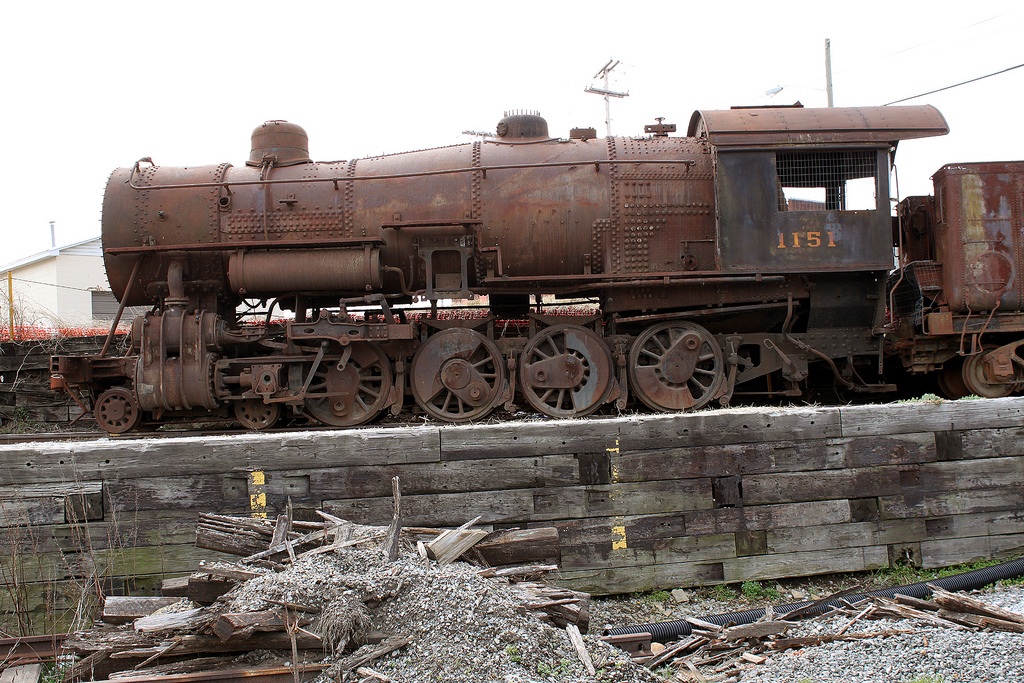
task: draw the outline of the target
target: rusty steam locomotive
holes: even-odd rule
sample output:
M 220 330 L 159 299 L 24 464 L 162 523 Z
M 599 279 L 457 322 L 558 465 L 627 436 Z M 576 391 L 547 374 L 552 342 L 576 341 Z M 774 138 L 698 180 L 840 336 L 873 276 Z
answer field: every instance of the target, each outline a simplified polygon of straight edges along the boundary
M 108 281 L 122 306 L 152 307 L 133 321 L 127 351 L 113 356 L 109 342 L 98 355 L 53 357 L 53 386 L 66 390 L 110 434 L 174 420 L 232 416 L 249 429 L 268 428 L 285 416 L 341 427 L 359 425 L 414 405 L 437 420 L 464 423 L 516 405 L 554 417 L 582 416 L 637 401 L 656 411 L 682 411 L 743 396 L 798 396 L 816 382 L 853 392 L 892 391 L 887 365 L 909 376 L 936 374 L 948 395 L 1003 396 L 1021 387 L 1024 310 L 1018 276 L 1024 268 L 1021 204 L 1024 164 L 952 165 L 935 175 L 936 196 L 905 199 L 892 218 L 890 174 L 897 141 L 947 133 L 946 121 L 932 106 L 815 109 L 787 107 L 695 112 L 685 138 L 660 120 L 639 137 L 597 138 L 593 129 L 576 129 L 566 138 L 551 137 L 545 121 L 536 114 L 511 114 L 499 122 L 496 137 L 469 144 L 338 162 L 311 162 L 304 130 L 277 120 L 257 127 L 245 166 L 160 167 L 146 159 L 112 174 L 104 197 L 102 231 Z M 258 309 L 263 324 L 249 324 L 246 303 Z

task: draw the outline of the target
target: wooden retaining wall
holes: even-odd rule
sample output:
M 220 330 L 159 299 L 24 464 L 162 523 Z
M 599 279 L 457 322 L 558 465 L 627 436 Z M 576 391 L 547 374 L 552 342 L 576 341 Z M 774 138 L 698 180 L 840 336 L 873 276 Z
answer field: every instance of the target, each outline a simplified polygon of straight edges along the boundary
M 1024 398 L 832 408 L 723 410 L 684 415 L 361 430 L 152 440 L 106 439 L 97 442 L 0 447 L 0 542 L 12 555 L 0 561 L 0 604 L 9 630 L 20 621 L 36 632 L 48 629 L 43 615 L 68 615 L 85 592 L 152 591 L 159 577 L 189 571 L 217 554 L 194 548 L 194 525 L 199 512 L 247 513 L 265 492 L 267 514 L 277 514 L 290 499 L 299 517 L 319 508 L 358 522 L 388 524 L 391 514 L 390 477 L 400 475 L 406 525 L 458 525 L 477 515 L 494 527 L 554 525 L 561 530 L 562 584 L 599 594 L 874 569 L 905 561 L 929 567 L 1019 553 L 1024 544 Z
M 80 355 L 99 352 L 105 340 L 105 336 L 55 337 L 13 342 L 0 342 L 0 425 L 15 422 L 55 423 L 66 424 L 80 415 L 82 411 L 63 393 L 59 394 L 50 389 L 50 356 L 57 354 Z M 78 421 L 86 428 L 95 428 L 95 423 L 90 413 Z M 114 343 L 115 349 L 127 343 L 124 335 L 116 335 Z

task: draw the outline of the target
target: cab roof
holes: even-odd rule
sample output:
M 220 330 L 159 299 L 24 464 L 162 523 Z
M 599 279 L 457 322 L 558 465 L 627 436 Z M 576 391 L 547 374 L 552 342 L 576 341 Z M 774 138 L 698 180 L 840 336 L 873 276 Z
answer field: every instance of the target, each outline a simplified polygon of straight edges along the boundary
M 858 143 L 886 144 L 894 146 L 901 140 L 946 135 L 950 128 L 941 113 L 932 105 L 888 106 L 833 108 L 805 108 L 800 106 L 735 108 L 727 110 L 699 110 L 692 113 L 687 136 L 704 138 L 717 147 L 763 147 Z

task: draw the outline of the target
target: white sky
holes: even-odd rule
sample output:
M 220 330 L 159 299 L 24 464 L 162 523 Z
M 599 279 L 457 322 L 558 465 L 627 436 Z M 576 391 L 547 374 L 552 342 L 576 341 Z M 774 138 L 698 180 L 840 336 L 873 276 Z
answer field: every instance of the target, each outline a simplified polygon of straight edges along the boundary
M 539 110 L 554 136 L 566 136 L 570 127 L 592 126 L 604 135 L 604 99 L 582 91 L 610 58 L 621 60 L 610 85 L 631 95 L 612 102 L 613 133 L 638 136 L 657 115 L 685 130 L 693 110 L 771 103 L 824 106 L 824 40 L 831 38 L 835 106 L 879 105 L 1024 63 L 1024 10 L 1012 1 L 924 2 L 863 0 L 856 2 L 568 2 L 525 0 L 506 2 L 280 2 L 208 0 L 97 2 L 19 2 L 6 4 L 0 54 L 2 88 L 0 185 L 5 195 L 0 262 L 7 262 L 50 247 L 49 221 L 55 221 L 58 246 L 98 235 L 102 193 L 109 171 L 150 155 L 160 165 L 241 164 L 248 158 L 250 131 L 266 119 L 287 119 L 307 129 L 313 159 L 342 159 L 470 141 L 463 129 L 492 131 L 506 109 Z M 1024 102 L 1024 68 L 907 103 L 936 105 L 953 130 L 948 137 L 904 142 L 897 157 L 902 195 L 930 193 L 929 176 L 944 163 L 1024 158 L 1021 118 Z M 764 92 L 781 84 L 783 91 L 772 99 Z

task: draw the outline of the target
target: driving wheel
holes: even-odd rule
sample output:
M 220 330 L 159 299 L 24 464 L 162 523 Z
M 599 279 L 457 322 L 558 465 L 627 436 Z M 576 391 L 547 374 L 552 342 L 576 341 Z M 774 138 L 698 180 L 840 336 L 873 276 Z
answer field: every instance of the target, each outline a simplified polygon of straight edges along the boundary
M 332 354 L 322 359 L 306 392 L 304 407 L 306 413 L 325 425 L 340 427 L 350 427 L 364 424 L 376 418 L 386 406 L 393 383 L 391 364 L 386 354 L 377 344 L 370 342 L 352 342 L 349 346 L 351 353 Z
M 697 409 L 705 405 L 717 395 L 724 380 L 724 366 L 722 349 L 708 330 L 692 322 L 676 321 L 653 325 L 643 332 L 632 346 L 629 359 L 631 386 L 642 402 L 652 409 L 665 412 Z
M 417 404 L 429 415 L 446 422 L 467 422 L 488 415 L 501 398 L 507 383 L 503 358 L 497 346 L 489 339 L 475 330 L 450 328 L 433 335 L 417 350 L 411 364 L 411 389 Z
M 590 329 L 575 325 L 555 325 L 542 330 L 530 339 L 521 356 L 520 363 L 520 377 L 523 394 L 532 407 L 549 416 L 566 418 L 589 415 L 605 403 L 613 382 L 613 362 L 610 350 L 602 338 Z

